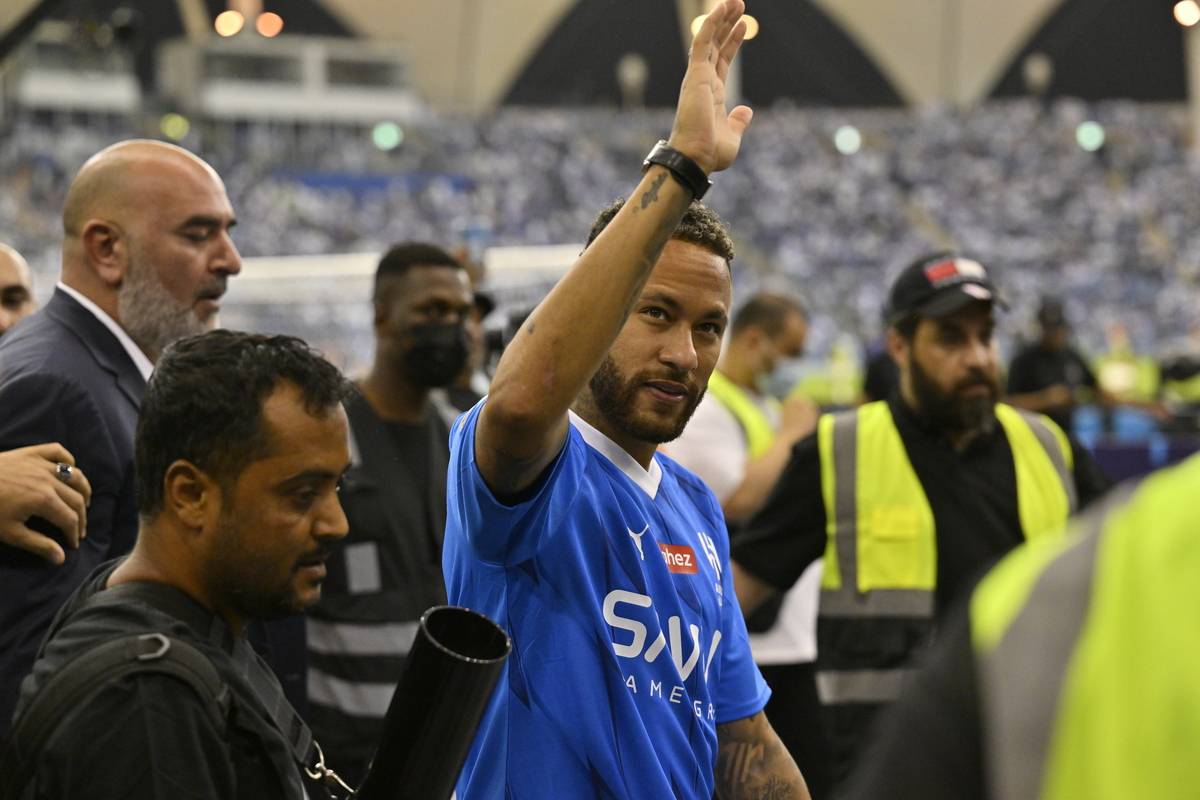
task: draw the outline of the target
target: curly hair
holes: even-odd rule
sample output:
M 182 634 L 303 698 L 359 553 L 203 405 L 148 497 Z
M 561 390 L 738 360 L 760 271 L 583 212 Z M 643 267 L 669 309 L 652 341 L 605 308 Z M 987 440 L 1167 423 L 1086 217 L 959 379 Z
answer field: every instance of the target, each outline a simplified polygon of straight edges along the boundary
M 728 264 L 734 259 L 734 246 L 725 223 L 716 213 L 699 201 L 693 201 L 673 233 L 671 238 L 695 244 L 721 257 Z M 624 205 L 626 201 L 622 198 L 615 201 L 601 212 L 592 226 L 585 247 L 590 245 L 609 224 Z
M 189 461 L 225 486 L 230 486 L 245 467 L 270 449 L 269 431 L 261 413 L 265 400 L 282 383 L 287 382 L 299 388 L 307 411 L 317 417 L 330 412 L 349 395 L 350 385 L 338 370 L 298 337 L 269 336 L 218 329 L 201 335 L 184 338 L 169 346 L 157 362 L 142 404 L 135 438 L 136 482 L 139 514 L 149 518 L 163 508 L 163 478 L 171 464 L 180 459 Z

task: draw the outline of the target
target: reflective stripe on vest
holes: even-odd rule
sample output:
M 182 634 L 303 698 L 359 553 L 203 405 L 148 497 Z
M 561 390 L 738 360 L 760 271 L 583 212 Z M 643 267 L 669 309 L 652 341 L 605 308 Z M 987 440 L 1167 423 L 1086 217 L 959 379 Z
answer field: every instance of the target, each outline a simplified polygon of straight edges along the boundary
M 745 390 L 735 384 L 718 370 L 714 370 L 709 377 L 708 392 L 717 400 L 736 418 L 746 437 L 748 454 L 750 460 L 759 457 L 769 449 L 775 438 L 774 430 L 767 416 Z
M 819 615 L 826 622 L 853 618 L 933 619 L 937 561 L 935 518 L 914 470 L 887 403 L 880 400 L 851 412 L 822 416 L 817 428 L 828 537 Z M 1069 467 L 1071 456 L 1066 438 L 1042 416 L 1022 414 L 1009 406 L 997 405 L 997 417 L 1009 441 L 1015 465 L 1020 520 L 1025 538 L 1036 539 L 1059 530 L 1073 507 L 1074 483 Z M 861 681 L 848 684 L 853 691 L 821 692 L 823 703 L 874 702 L 894 698 L 901 681 L 889 679 L 886 686 L 872 687 Z M 830 670 L 819 673 L 818 686 L 844 686 Z M 861 671 L 878 673 L 876 664 L 863 663 Z
M 1200 458 L 1151 476 L 1135 488 L 1118 493 L 1078 523 L 1073 536 L 1064 542 L 1036 543 L 1011 553 L 981 583 L 971 600 L 972 643 L 975 648 L 984 724 L 989 796 L 1000 800 L 1150 797 L 1169 800 L 1195 797 L 1200 782 L 1200 759 L 1196 759 L 1196 742 L 1200 740 L 1200 685 L 1195 676 L 1200 657 L 1200 638 L 1191 618 L 1200 601 L 1200 545 L 1190 504 L 1200 486 Z

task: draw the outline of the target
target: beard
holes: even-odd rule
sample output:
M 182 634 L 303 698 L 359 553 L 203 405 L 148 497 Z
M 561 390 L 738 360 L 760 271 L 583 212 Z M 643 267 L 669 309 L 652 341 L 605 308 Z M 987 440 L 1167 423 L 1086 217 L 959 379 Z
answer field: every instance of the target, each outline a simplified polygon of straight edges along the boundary
M 202 322 L 191 305 L 182 305 L 160 282 L 153 267 L 144 260 L 136 259 L 131 262 L 129 271 L 117 292 L 118 315 L 122 326 L 148 357 L 154 359 L 172 342 L 185 337 L 204 333 L 216 327 L 216 315 Z M 222 289 L 222 287 L 206 287 L 203 294 Z
M 311 605 L 303 600 L 297 587 L 297 571 L 300 559 L 285 565 L 278 556 L 273 558 L 252 545 L 250 532 L 239 522 L 240 516 L 236 509 L 227 506 L 221 509 L 218 523 L 219 559 L 212 565 L 208 575 L 215 596 L 222 598 L 225 604 L 234 608 L 247 619 L 277 619 L 305 611 Z M 315 552 L 305 553 L 301 558 L 310 558 L 316 554 L 327 558 L 332 549 L 332 543 L 321 547 Z
M 929 374 L 922 369 L 916 357 L 910 359 L 913 394 L 917 401 L 920 415 L 932 428 L 950 433 L 989 432 L 995 427 L 995 405 L 998 401 L 1000 390 L 997 378 L 981 369 L 972 369 L 968 376 L 960 381 L 948 392 L 941 389 Z M 987 389 L 986 395 L 968 396 L 964 394 L 966 389 L 982 386 Z
M 671 441 L 680 436 L 705 393 L 705 389 L 694 387 L 687 377 L 687 372 L 669 372 L 665 375 L 646 372 L 624 379 L 611 356 L 607 356 L 589 382 L 589 387 L 595 407 L 613 426 L 637 440 L 659 444 Z M 639 413 L 637 408 L 639 391 L 646 382 L 654 380 L 670 380 L 689 387 L 689 395 L 683 407 L 673 418 L 646 412 Z

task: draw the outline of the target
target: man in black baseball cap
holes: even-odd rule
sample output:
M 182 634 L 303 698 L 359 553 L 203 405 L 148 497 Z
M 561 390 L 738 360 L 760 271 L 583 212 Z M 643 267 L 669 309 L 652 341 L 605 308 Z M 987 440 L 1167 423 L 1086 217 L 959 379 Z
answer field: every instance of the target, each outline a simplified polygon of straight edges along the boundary
M 992 338 L 995 308 L 1007 309 L 980 261 L 944 251 L 915 260 L 898 276 L 889 294 L 887 319 L 889 324 L 888 351 L 900 369 L 901 392 L 915 414 L 930 428 L 938 431 L 954 448 L 962 448 L 978 434 L 992 430 L 995 422 L 994 407 L 1000 396 L 999 362 Z
M 1000 298 L 984 267 L 978 261 L 949 252 L 943 252 L 920 258 L 913 262 L 898 276 L 889 294 L 888 317 L 891 325 L 909 316 L 938 317 L 954 313 L 976 302 L 997 305 L 1006 311 L 1007 307 Z
M 900 274 L 889 293 L 887 349 L 899 368 L 900 386 L 886 399 L 820 418 L 816 435 L 798 443 L 771 498 L 732 543 L 735 585 L 745 614 L 773 593 L 787 591 L 810 563 L 824 556 L 824 574 L 818 618 L 817 684 L 836 778 L 844 782 L 875 713 L 899 694 L 913 655 L 925 645 L 943 614 L 985 566 L 1026 539 L 1058 536 L 1068 515 L 1107 490 L 1107 483 L 1088 456 L 1049 419 L 1000 403 L 998 359 L 993 336 L 996 309 L 1005 307 L 986 269 L 978 261 L 951 253 L 938 253 L 916 260 Z

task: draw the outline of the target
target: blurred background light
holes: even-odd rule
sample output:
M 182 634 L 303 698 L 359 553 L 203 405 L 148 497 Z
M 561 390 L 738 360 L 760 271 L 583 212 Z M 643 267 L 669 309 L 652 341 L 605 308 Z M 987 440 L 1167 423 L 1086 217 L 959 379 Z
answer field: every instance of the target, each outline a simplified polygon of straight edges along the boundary
M 245 20 L 242 14 L 233 10 L 228 10 L 218 14 L 214 21 L 214 28 L 217 34 L 223 37 L 230 37 L 235 35 L 243 29 Z
M 190 129 L 190 121 L 184 116 L 177 113 L 167 113 L 160 119 L 160 130 L 164 136 L 174 141 L 180 141 L 186 137 Z
M 1076 139 L 1079 146 L 1086 151 L 1095 152 L 1102 148 L 1106 139 L 1105 129 L 1100 123 L 1093 121 L 1086 121 L 1078 126 L 1076 133 Z
M 1174 7 L 1174 17 L 1179 24 L 1185 27 L 1191 27 L 1200 22 L 1200 5 L 1194 0 L 1181 0 L 1181 2 L 1176 3 Z
M 748 15 L 744 15 L 742 19 L 746 22 L 746 32 L 745 39 L 748 40 L 755 38 L 758 34 L 760 30 L 759 22 L 752 16 Z M 699 31 L 708 14 L 697 16 L 692 22 L 691 27 L 691 35 L 695 36 Z
M 284 26 L 283 18 L 279 15 L 273 12 L 266 12 L 259 15 L 256 20 L 256 29 L 261 36 L 268 38 L 273 38 L 281 33 Z
M 855 127 L 848 124 L 837 129 L 833 138 L 835 148 L 844 155 L 852 155 L 858 152 L 862 146 L 862 137 L 860 131 Z
M 389 151 L 395 149 L 403 142 L 404 136 L 402 128 L 394 122 L 380 122 L 373 127 L 372 134 L 372 141 L 377 148 L 384 151 Z

